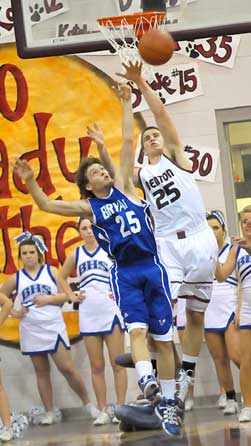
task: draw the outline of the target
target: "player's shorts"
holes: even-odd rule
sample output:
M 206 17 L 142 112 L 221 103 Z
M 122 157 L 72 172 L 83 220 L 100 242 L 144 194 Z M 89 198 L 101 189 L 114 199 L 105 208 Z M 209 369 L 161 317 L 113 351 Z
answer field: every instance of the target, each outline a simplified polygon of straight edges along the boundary
M 187 307 L 195 311 L 204 312 L 206 308 L 211 296 L 217 258 L 218 256 L 218 248 L 215 236 L 211 228 L 205 223 L 187 233 L 182 230 L 182 238 L 164 237 L 156 237 L 159 255 L 161 261 L 167 269 L 169 277 L 173 299 L 179 298 L 188 299 Z
M 176 324 L 177 330 L 181 330 L 185 329 L 186 323 L 186 300 L 184 299 L 178 299 L 176 305 L 175 303 L 176 311 Z
M 240 314 L 240 319 L 239 328 L 242 329 L 247 329 L 251 330 L 251 287 L 244 287 L 246 288 L 242 288 L 242 300 Z
M 146 257 L 129 264 L 122 265 L 114 264 L 111 269 L 111 281 L 112 289 L 121 312 L 128 332 L 136 328 L 146 328 L 153 338 L 159 340 L 158 336 L 161 336 L 161 340 L 167 340 L 163 336 L 170 337 L 169 331 L 172 325 L 172 316 L 171 297 L 166 269 L 162 265 L 157 257 Z
M 234 318 L 238 303 L 237 294 L 237 286 L 231 285 L 226 282 L 219 283 L 215 279 L 213 286 L 213 290 L 211 298 L 205 313 L 204 326 L 206 332 L 222 332 L 226 331 L 229 326 Z

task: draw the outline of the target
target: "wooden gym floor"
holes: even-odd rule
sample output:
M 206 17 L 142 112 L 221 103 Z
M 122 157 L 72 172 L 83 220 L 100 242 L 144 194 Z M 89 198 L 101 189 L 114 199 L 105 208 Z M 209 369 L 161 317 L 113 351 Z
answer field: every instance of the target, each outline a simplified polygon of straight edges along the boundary
M 151 431 L 144 431 L 129 433 L 124 433 L 120 432 L 118 427 L 113 425 L 107 425 L 100 427 L 94 427 L 91 421 L 87 420 L 76 419 L 69 420 L 50 426 L 37 426 L 29 427 L 21 439 L 13 440 L 6 444 L 16 446 L 106 446 L 214 446 L 251 446 L 251 422 L 247 423 L 239 424 L 236 416 L 223 416 L 222 411 L 215 407 L 211 407 L 207 408 L 203 407 L 192 411 L 186 415 L 184 433 L 180 438 L 167 437 L 161 430 Z

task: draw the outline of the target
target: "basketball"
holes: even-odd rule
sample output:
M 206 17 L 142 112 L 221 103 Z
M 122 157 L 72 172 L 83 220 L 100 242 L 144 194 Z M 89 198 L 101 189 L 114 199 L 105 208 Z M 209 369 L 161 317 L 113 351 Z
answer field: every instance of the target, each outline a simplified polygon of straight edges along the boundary
M 144 61 L 151 65 L 161 65 L 169 61 L 173 54 L 175 47 L 175 42 L 172 37 L 169 33 L 165 34 L 160 31 L 156 29 L 151 29 L 143 34 L 138 44 L 138 49 L 141 56 Z

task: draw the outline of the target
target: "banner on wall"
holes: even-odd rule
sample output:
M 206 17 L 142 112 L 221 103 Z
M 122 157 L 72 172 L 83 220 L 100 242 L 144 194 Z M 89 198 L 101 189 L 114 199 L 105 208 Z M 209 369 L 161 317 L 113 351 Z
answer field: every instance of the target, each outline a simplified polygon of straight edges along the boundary
M 188 41 L 178 42 L 178 47 L 176 51 L 177 54 L 188 56 L 194 59 L 199 60 L 210 63 L 229 68 L 233 68 L 235 62 L 240 41 L 240 36 L 236 35 L 228 35 L 224 36 L 212 37 L 203 39 L 199 39 L 192 41 Z
M 39 0 L 39 2 L 36 0 L 29 0 L 29 5 L 30 19 L 32 26 L 42 22 L 65 12 L 69 10 L 68 0 Z M 0 42 L 3 41 L 4 43 L 9 42 L 14 42 L 15 40 L 14 32 L 13 15 L 10 0 L 1 0 L 0 9 Z
M 24 183 L 12 169 L 15 158 L 21 156 L 28 161 L 33 168 L 38 184 L 50 199 L 78 200 L 80 195 L 75 180 L 81 157 L 98 155 L 95 145 L 87 134 L 86 128 L 96 122 L 102 130 L 114 162 L 118 165 L 121 140 L 122 109 L 120 100 L 111 87 L 114 83 L 110 77 L 92 65 L 76 57 L 55 57 L 32 59 L 22 59 L 17 56 L 14 45 L 1 45 L 0 88 L 1 92 L 0 113 L 1 136 L 0 141 L 0 285 L 21 267 L 18 257 L 18 245 L 15 240 L 16 236 L 25 231 L 38 235 L 44 240 L 48 250 L 45 254 L 46 263 L 56 267 L 63 263 L 69 253 L 82 243 L 76 228 L 77 218 L 67 218 L 40 211 L 32 199 Z M 0 330 L 0 341 L 18 342 L 18 321 L 14 318 L 9 318 Z M 65 310 L 64 316 L 70 338 L 75 338 L 79 333 L 77 312 Z M 135 120 L 135 136 L 136 140 L 144 120 L 138 116 Z
M 46 214 L 37 208 L 23 183 L 17 175 L 12 173 L 12 166 L 15 158 L 21 155 L 31 163 L 39 185 L 50 198 L 70 200 L 79 199 L 79 191 L 75 182 L 75 176 L 81 158 L 89 154 L 97 156 L 96 147 L 87 134 L 86 127 L 97 122 L 103 132 L 110 152 L 116 164 L 119 160 L 119 149 L 121 142 L 122 109 L 120 100 L 112 89 L 113 80 L 95 67 L 76 57 L 56 57 L 33 59 L 19 59 L 13 45 L 3 45 L 1 49 L 0 86 L 2 93 L 0 104 L 0 123 L 1 127 L 0 154 L 0 284 L 5 277 L 15 272 L 18 264 L 17 257 L 17 245 L 13 238 L 25 230 L 42 236 L 47 246 L 46 260 L 53 266 L 59 266 L 64 260 L 68 250 L 79 242 L 79 236 L 76 230 L 76 219 Z M 139 132 L 139 123 L 142 118 L 138 117 L 135 121 L 135 138 Z M 69 74 L 65 83 L 65 73 Z M 43 76 L 46 82 L 41 82 Z
M 142 0 L 119 0 L 119 6 L 120 12 L 122 12 L 126 14 L 129 14 L 137 12 L 141 10 L 142 10 Z M 180 0 L 166 0 L 166 6 L 168 10 L 168 8 L 179 7 L 180 5 Z M 192 3 L 198 0 L 188 0 L 188 3 Z
M 188 158 L 192 163 L 192 171 L 194 175 L 195 179 L 210 182 L 215 182 L 216 173 L 219 160 L 219 149 L 215 148 L 188 144 L 183 147 Z M 141 135 L 139 135 L 135 153 L 135 167 L 140 167 L 143 165 L 148 163 L 148 157 L 144 156 L 143 151 L 141 145 Z
M 9 41 L 14 41 L 14 31 L 13 16 L 12 11 L 11 4 L 10 0 L 1 0 L 0 13 L 0 41 L 3 40 L 6 42 Z
M 157 68 L 155 72 L 155 78 L 157 79 L 150 83 L 151 87 L 159 96 L 164 105 L 191 99 L 198 96 L 203 95 L 202 86 L 197 63 L 191 62 L 187 64 L 171 65 L 167 64 Z M 139 112 L 149 108 L 141 92 L 134 83 L 131 83 L 133 95 L 132 94 L 133 108 L 133 112 Z

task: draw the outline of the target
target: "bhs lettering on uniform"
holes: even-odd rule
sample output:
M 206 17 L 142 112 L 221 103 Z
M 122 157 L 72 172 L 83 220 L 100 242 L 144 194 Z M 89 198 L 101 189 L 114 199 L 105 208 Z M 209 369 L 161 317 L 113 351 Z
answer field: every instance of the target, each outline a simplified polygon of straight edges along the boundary
M 109 267 L 106 262 L 97 260 L 89 260 L 87 261 L 82 263 L 79 267 L 79 273 L 80 275 L 89 270 L 97 270 L 97 269 L 107 272 L 109 271 Z
M 36 295 L 41 294 L 50 295 L 51 293 L 51 287 L 47 285 L 38 284 L 34 284 L 25 288 L 22 292 L 22 295 L 23 303 L 28 303 L 26 302 L 32 300 L 31 297 L 33 297 Z
M 146 184 L 149 190 L 158 186 L 161 185 L 161 184 L 174 176 L 174 174 L 171 169 L 167 169 L 162 175 L 155 176 L 150 179 L 149 181 L 146 181 Z
M 241 257 L 237 262 L 237 265 L 239 269 L 240 267 L 241 266 L 247 264 L 245 263 L 250 263 L 251 261 L 251 256 L 249 255 L 245 255 Z
M 116 202 L 110 203 L 105 205 L 100 208 L 102 215 L 104 219 L 107 219 L 112 215 L 119 212 L 124 209 L 125 209 L 129 208 L 123 198 L 122 200 L 117 200 Z

